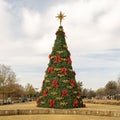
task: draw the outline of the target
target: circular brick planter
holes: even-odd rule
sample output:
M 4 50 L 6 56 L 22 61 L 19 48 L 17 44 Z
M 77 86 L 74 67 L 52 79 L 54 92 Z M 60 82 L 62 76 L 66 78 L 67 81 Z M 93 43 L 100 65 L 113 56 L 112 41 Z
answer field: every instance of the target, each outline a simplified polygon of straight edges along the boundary
M 0 116 L 15 115 L 26 115 L 41 114 L 60 114 L 73 115 L 71 114 L 76 115 L 88 115 L 101 116 L 105 116 L 116 117 L 120 117 L 120 112 L 118 111 L 110 111 L 94 110 L 87 110 L 83 108 L 84 109 L 78 109 L 80 108 L 76 109 L 55 109 L 45 108 L 41 108 L 39 109 L 25 109 L 9 110 L 0 110 Z

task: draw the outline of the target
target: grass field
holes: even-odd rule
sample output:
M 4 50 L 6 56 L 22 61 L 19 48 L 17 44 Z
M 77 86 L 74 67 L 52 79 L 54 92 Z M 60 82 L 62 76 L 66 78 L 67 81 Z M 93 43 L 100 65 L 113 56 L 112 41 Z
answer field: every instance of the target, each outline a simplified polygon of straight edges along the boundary
M 39 115 L 22 115 L 6 116 L 0 116 L 0 120 L 119 120 L 119 118 L 117 117 L 108 117 L 100 116 L 84 115 L 59 115 L 45 114 L 41 114 Z M 29 102 L 27 103 L 23 103 L 8 105 L 0 106 L 0 110 L 8 110 L 23 109 L 40 109 L 37 107 L 36 106 L 35 102 Z M 120 106 L 112 105 L 95 104 L 90 104 L 86 103 L 87 108 L 86 106 L 86 108 L 82 108 L 82 109 L 91 110 L 104 110 L 109 111 L 107 110 L 115 111 L 119 111 L 120 113 Z
M 39 109 L 39 107 L 36 107 L 36 103 L 34 102 L 26 102 L 28 103 L 24 103 L 12 104 L 8 105 L 0 106 L 0 110 L 8 110 L 23 109 Z M 86 103 L 86 108 L 82 108 L 82 109 L 91 110 L 106 110 L 106 111 L 110 110 L 113 111 L 111 110 L 116 111 L 120 111 L 120 106 L 115 105 L 111 105 L 99 104 L 94 104 Z
M 120 105 L 120 100 L 109 100 L 105 99 L 107 100 L 94 99 L 83 99 L 83 102 L 86 103 L 98 104 L 102 104 L 115 105 Z
M 15 116 L 0 116 L 0 120 L 119 120 L 119 118 L 117 117 L 110 117 L 96 116 L 92 116 L 78 115 L 19 115 Z

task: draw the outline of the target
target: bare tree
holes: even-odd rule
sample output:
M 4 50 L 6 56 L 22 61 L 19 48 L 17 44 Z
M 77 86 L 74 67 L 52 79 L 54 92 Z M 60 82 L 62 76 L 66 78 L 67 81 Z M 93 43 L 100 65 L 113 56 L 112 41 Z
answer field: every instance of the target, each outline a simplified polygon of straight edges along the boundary
M 3 96 L 3 104 L 4 102 L 6 91 L 6 86 L 11 83 L 11 84 L 14 83 L 15 83 L 16 79 L 16 75 L 15 74 L 10 67 L 10 66 L 1 65 L 0 63 L 0 87 L 1 89 L 0 90 Z
M 84 88 L 84 90 L 83 88 L 81 94 L 83 98 L 87 98 L 91 99 L 91 98 L 96 96 L 96 94 L 94 90 L 90 89 L 88 89 Z
M 106 95 L 112 96 L 116 94 L 117 92 L 117 82 L 115 81 L 110 81 L 106 84 L 105 89 Z
M 90 99 L 96 96 L 96 94 L 94 90 L 90 89 L 89 89 L 87 98 L 88 97 Z
M 85 98 L 88 96 L 88 89 L 84 88 L 83 87 L 81 94 L 82 97 Z
M 117 82 L 118 92 L 119 95 L 120 93 L 120 75 Z
M 35 89 L 29 82 L 25 87 L 25 89 L 26 93 L 29 98 L 33 97 L 36 93 Z
M 102 97 L 105 96 L 105 88 L 98 88 L 96 92 L 96 96 L 100 99 L 104 98 Z
M 17 83 L 13 84 L 9 84 L 6 86 L 6 90 L 7 92 L 9 97 L 12 96 L 13 97 L 17 97 L 17 96 L 21 97 L 21 95 L 23 95 L 25 93 L 24 88 L 23 86 Z

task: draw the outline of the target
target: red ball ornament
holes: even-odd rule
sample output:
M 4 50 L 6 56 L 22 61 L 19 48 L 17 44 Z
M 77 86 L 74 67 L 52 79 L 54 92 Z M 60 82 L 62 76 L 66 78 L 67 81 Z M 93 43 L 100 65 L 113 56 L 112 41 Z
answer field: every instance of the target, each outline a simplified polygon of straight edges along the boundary
M 67 60 L 68 64 L 71 64 L 72 63 L 71 58 L 68 58 Z
M 67 91 L 66 90 L 62 90 L 62 97 L 67 96 L 68 97 L 69 96 Z
M 66 68 L 62 68 L 61 71 L 61 73 L 65 73 L 63 74 L 67 75 L 67 69 Z
M 56 56 L 55 58 L 55 62 L 53 63 L 61 62 L 61 57 L 60 56 Z
M 53 67 L 49 67 L 48 70 L 49 73 L 51 73 L 55 70 L 54 69 Z
M 75 84 L 75 80 L 70 80 L 70 83 L 73 88 Z
M 58 80 L 53 80 L 52 83 L 52 87 L 58 87 Z
M 55 100 L 50 100 L 49 105 L 50 103 L 50 107 L 53 107 L 55 104 Z
M 74 99 L 73 104 L 74 107 L 78 107 L 78 100 L 76 99 Z
M 47 95 L 47 90 L 44 90 L 43 92 L 43 96 L 46 97 Z

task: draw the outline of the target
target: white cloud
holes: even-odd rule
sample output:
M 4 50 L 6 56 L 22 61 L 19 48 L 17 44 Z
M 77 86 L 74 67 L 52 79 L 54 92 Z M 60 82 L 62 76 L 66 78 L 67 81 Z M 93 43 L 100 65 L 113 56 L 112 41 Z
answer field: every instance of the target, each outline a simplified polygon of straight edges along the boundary
M 10 37 L 11 39 L 11 33 L 13 32 L 10 31 L 11 25 L 11 16 L 9 12 L 7 11 L 10 6 L 11 5 L 9 5 L 5 2 L 2 0 L 0 2 L 0 33 L 2 33 L 0 36 L 0 41 L 2 42 L 9 38 Z
M 72 2 L 61 5 L 61 4 L 55 7 L 53 7 L 52 6 L 51 11 L 58 11 L 63 10 L 68 16 L 64 19 L 66 19 L 63 23 L 65 27 L 64 27 L 67 32 L 69 48 L 70 46 L 73 51 L 74 48 L 74 51 L 93 51 L 107 49 L 112 49 L 117 47 L 118 49 L 118 43 L 120 47 L 120 42 L 114 43 L 114 40 L 110 40 L 111 38 L 112 37 L 116 39 L 117 39 L 115 35 L 114 37 L 114 30 L 118 29 L 120 24 L 119 23 L 120 20 L 118 11 L 120 11 L 119 8 L 120 1 L 113 2 L 115 1 L 111 0 L 100 0 L 102 1 L 93 0 L 86 2 L 84 0 L 82 1 Z M 70 39 L 70 43 L 69 41 Z
M 120 31 L 119 33 L 120 25 L 120 14 L 119 16 L 120 7 L 119 9 L 120 2 L 119 0 L 113 1 L 115 0 L 78 0 L 72 1 L 74 0 L 68 0 L 63 4 L 59 2 L 59 3 L 48 6 L 45 7 L 49 9 L 46 9 L 43 13 L 34 7 L 34 9 L 31 9 L 26 6 L 22 7 L 17 10 L 14 8 L 10 10 L 12 3 L 8 3 L 2 0 L 0 2 L 0 34 L 1 32 L 0 39 L 0 62 L 6 64 L 11 65 L 16 72 L 18 76 L 21 76 L 21 83 L 23 82 L 25 84 L 30 80 L 33 84 L 35 79 L 38 80 L 44 79 L 39 76 L 36 66 L 38 65 L 42 70 L 40 70 L 40 74 L 44 74 L 46 68 L 49 61 L 48 56 L 52 50 L 55 38 L 55 33 L 58 29 L 59 21 L 56 20 L 55 16 L 59 11 L 63 11 L 67 17 L 63 21 L 63 25 L 67 36 L 66 39 L 69 49 L 72 55 L 73 63 L 73 68 L 77 69 L 78 76 L 82 77 L 86 85 L 88 77 L 92 84 L 99 76 L 99 80 L 103 78 L 102 85 L 106 83 L 104 80 L 108 80 L 118 74 L 119 62 L 114 60 L 112 62 L 108 59 L 96 59 L 88 55 L 96 53 L 98 56 L 101 55 L 101 50 L 103 53 L 108 49 L 120 49 Z M 90 72 L 86 70 L 95 68 L 99 69 L 103 67 L 107 68 L 103 76 L 102 75 L 103 71 L 93 71 L 93 73 L 88 73 Z M 90 84 L 87 87 L 95 88 L 95 85 Z M 15 14 L 19 14 L 18 21 L 15 19 L 17 15 Z M 32 75 L 28 69 L 34 70 Z M 12 15 L 12 10 L 16 11 Z M 112 71 L 107 71 L 108 67 Z M 113 76 L 110 75 L 115 71 Z M 112 55 L 111 55 L 111 57 L 117 57 Z M 105 58 L 102 55 L 101 58 Z M 16 3 L 16 7 L 18 7 Z
M 118 11 L 120 10 L 120 6 L 119 8 L 120 4 L 120 1 L 115 1 L 117 2 L 113 2 L 112 6 L 110 6 L 108 13 L 103 16 L 102 17 L 99 21 L 99 26 L 102 27 L 103 31 L 104 29 L 109 31 L 110 31 L 110 32 L 114 30 L 119 27 L 120 27 L 120 22 L 119 24 L 120 19 L 120 15 Z
M 30 10 L 30 9 L 23 8 L 23 12 L 22 10 L 23 14 L 23 17 L 22 26 L 24 34 L 28 36 L 29 37 L 35 37 L 39 35 L 41 30 L 41 23 L 42 25 L 41 20 L 41 16 L 39 12 Z

